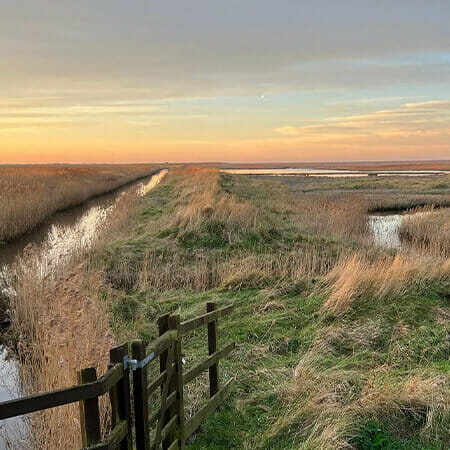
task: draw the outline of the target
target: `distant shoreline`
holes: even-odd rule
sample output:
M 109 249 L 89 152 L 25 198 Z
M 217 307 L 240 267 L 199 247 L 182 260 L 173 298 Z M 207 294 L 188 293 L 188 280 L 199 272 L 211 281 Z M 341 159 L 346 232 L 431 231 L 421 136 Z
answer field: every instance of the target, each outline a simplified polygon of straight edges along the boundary
M 262 162 L 228 162 L 218 161 L 184 162 L 123 162 L 113 163 L 109 162 L 99 163 L 82 163 L 78 162 L 70 163 L 61 163 L 57 162 L 53 163 L 36 164 L 32 163 L 26 164 L 17 163 L 5 164 L 0 164 L 0 167 L 34 167 L 39 166 L 43 167 L 66 166 L 74 167 L 97 166 L 117 166 L 121 165 L 136 166 L 148 165 L 149 164 L 163 166 L 183 166 L 206 167 L 225 168 L 229 169 L 238 168 L 264 168 L 283 169 L 292 168 L 297 169 L 301 168 L 310 169 L 361 170 L 450 170 L 450 159 L 439 159 L 437 160 L 412 160 L 356 161 L 306 161 L 290 162 L 284 161 Z

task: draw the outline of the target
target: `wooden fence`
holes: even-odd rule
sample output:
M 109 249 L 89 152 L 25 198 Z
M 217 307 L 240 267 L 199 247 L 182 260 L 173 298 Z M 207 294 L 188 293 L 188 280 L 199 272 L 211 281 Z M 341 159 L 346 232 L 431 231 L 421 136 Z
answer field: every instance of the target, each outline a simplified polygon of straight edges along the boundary
M 227 356 L 234 348 L 234 342 L 217 351 L 217 320 L 233 312 L 233 305 L 217 309 L 216 303 L 206 303 L 207 312 L 203 315 L 181 323 L 179 315 L 164 315 L 158 319 L 159 337 L 147 346 L 141 341 L 131 342 L 131 358 L 129 352 L 130 344 L 124 344 L 111 350 L 108 371 L 97 379 L 96 368 L 82 369 L 79 374 L 79 382 L 77 386 L 0 403 L 0 420 L 23 415 L 75 402 L 80 404 L 81 433 L 83 447 L 90 449 L 132 449 L 134 445 L 138 450 L 181 449 L 185 448 L 187 439 L 195 432 L 207 416 L 217 408 L 230 392 L 232 379 L 220 388 L 219 379 L 219 360 Z M 202 326 L 208 326 L 208 357 L 190 370 L 183 374 L 182 336 Z M 185 412 L 184 387 L 208 369 L 209 373 L 209 401 L 192 417 L 186 421 Z M 112 412 L 110 430 L 102 441 L 100 420 L 99 397 L 108 393 Z M 153 361 L 159 360 L 159 369 L 151 371 Z

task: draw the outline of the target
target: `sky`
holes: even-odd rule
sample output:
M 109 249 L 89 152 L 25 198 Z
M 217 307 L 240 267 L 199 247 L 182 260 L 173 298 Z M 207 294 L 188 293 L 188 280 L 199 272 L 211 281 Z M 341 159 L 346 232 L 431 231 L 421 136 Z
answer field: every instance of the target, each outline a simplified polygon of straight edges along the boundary
M 226 0 L 130 0 L 71 0 L 7 0 L 0 2 L 0 163 L 208 161 L 262 162 L 279 161 L 450 159 L 450 0 Z

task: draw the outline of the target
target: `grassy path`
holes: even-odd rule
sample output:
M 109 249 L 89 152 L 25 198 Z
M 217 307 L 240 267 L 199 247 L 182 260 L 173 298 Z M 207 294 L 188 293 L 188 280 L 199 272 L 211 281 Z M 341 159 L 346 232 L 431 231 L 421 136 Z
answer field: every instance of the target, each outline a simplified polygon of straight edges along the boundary
M 450 263 L 444 258 L 414 260 L 370 247 L 364 236 L 363 212 L 345 211 L 346 198 L 295 197 L 278 181 L 239 177 L 220 176 L 214 171 L 172 171 L 165 183 L 146 196 L 135 228 L 113 245 L 104 257 L 105 276 L 115 290 L 116 298 L 111 311 L 111 323 L 117 340 L 139 337 L 149 340 L 156 336 L 155 319 L 161 312 L 176 311 L 186 318 L 203 313 L 205 301 L 234 302 L 234 314 L 222 323 L 218 334 L 224 342 L 236 340 L 237 350 L 219 369 L 223 381 L 236 376 L 237 384 L 232 396 L 221 410 L 209 418 L 192 444 L 193 449 L 265 448 L 276 449 L 299 448 L 307 449 L 366 448 L 419 449 L 446 448 L 450 441 L 449 320 Z M 185 343 L 186 370 L 206 354 L 205 337 L 197 333 Z M 191 387 L 187 393 L 190 414 L 206 399 L 206 378 L 203 383 Z M 325 204 L 327 216 L 322 213 Z

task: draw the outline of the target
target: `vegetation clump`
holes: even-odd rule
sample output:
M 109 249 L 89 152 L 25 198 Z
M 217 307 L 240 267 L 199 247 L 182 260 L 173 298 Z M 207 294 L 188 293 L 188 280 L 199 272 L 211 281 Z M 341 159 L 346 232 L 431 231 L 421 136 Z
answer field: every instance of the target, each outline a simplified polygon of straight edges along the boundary
M 415 211 L 406 217 L 401 226 L 400 233 L 401 238 L 406 241 L 414 248 L 427 254 L 450 256 L 450 215 L 447 209 L 437 210 L 433 207 L 426 207 Z

